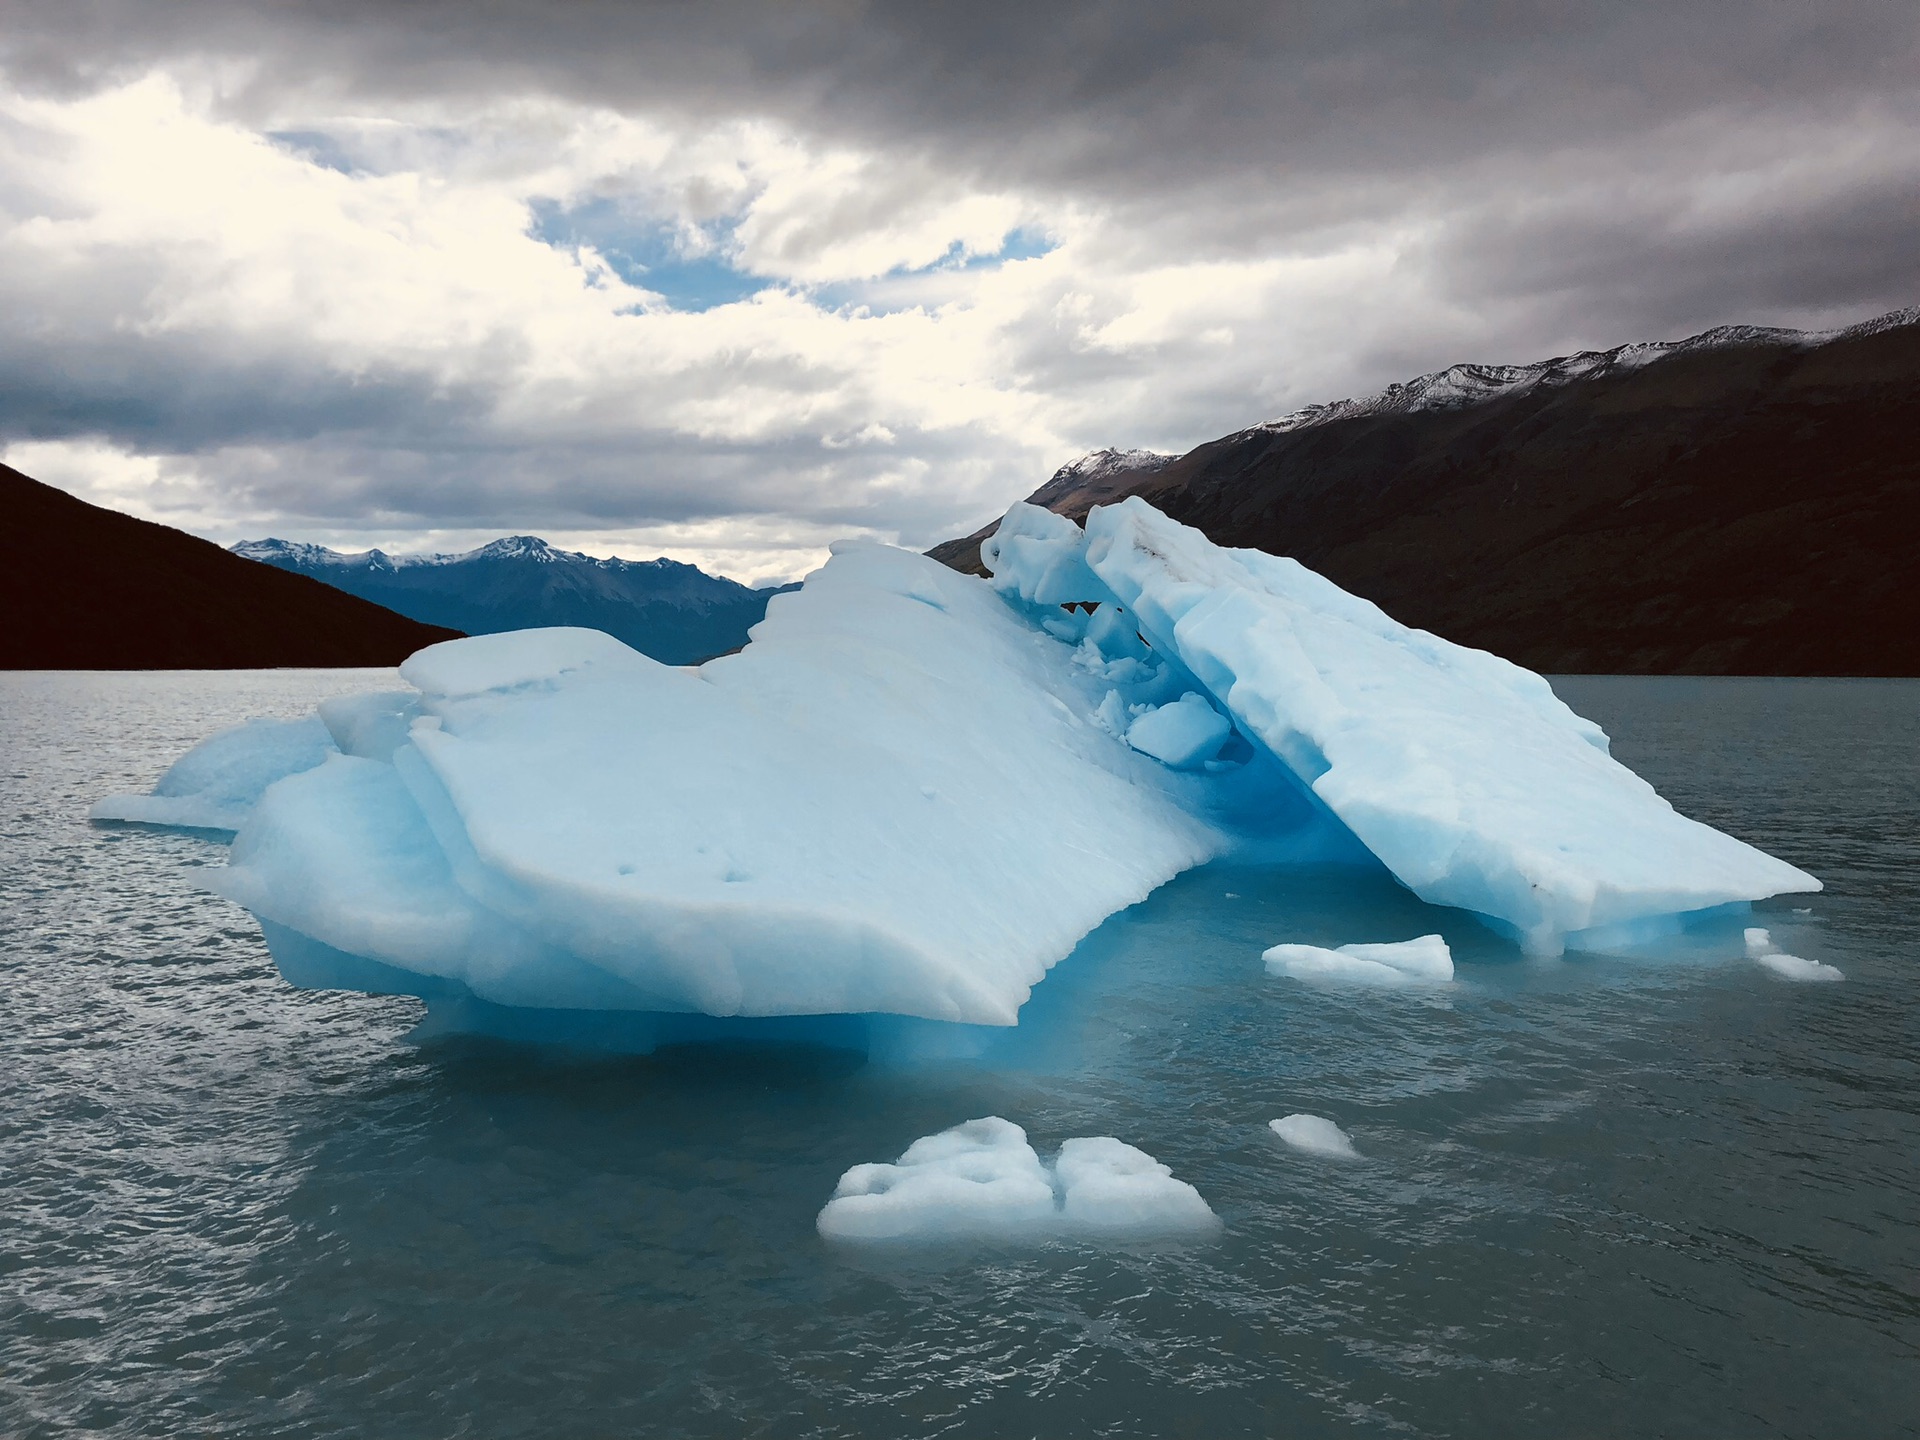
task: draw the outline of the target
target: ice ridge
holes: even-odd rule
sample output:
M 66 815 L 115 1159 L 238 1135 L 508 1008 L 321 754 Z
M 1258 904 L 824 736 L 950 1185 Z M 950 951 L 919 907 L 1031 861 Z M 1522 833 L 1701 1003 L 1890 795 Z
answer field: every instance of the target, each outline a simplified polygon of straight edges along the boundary
M 1024 605 L 1115 605 L 1128 613 L 1155 654 L 1179 666 L 1243 736 L 1283 763 L 1402 883 L 1425 900 L 1474 912 L 1539 954 L 1619 936 L 1643 921 L 1820 887 L 1813 877 L 1714 829 L 1681 816 L 1642 779 L 1608 756 L 1605 733 L 1567 708 L 1543 678 L 1501 659 L 1404 626 L 1291 559 L 1218 546 L 1136 497 L 1090 511 L 1085 527 L 1032 505 L 1016 505 L 981 551 L 997 588 Z

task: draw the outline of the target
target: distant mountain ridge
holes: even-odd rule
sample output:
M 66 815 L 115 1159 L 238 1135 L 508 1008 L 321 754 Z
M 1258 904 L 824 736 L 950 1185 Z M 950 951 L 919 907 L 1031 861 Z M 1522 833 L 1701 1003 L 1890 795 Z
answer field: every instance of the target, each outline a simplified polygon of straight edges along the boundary
M 1404 621 L 1548 672 L 1920 675 L 1920 388 L 1920 306 L 1817 334 L 1749 326 L 1724 326 L 1683 340 L 1618 346 L 1518 366 L 1458 364 L 1364 397 L 1308 407 L 1204 444 L 1182 456 L 1122 463 L 1131 452 L 1101 451 L 1061 468 L 1031 500 L 1073 518 L 1134 493 L 1221 543 L 1293 556 Z M 928 553 L 974 574 L 989 526 Z
M 1604 351 L 1586 351 L 1523 365 L 1458 364 L 1407 381 L 1394 383 L 1374 395 L 1308 406 L 1251 429 L 1282 434 L 1336 421 L 1377 415 L 1456 410 L 1510 396 L 1636 370 L 1670 356 L 1742 346 L 1775 346 L 1794 349 L 1810 348 L 1843 339 L 1869 336 L 1920 321 L 1919 305 L 1836 330 L 1819 332 L 1741 325 L 1719 326 L 1683 340 L 1629 343 Z
M 423 647 L 457 637 L 459 631 L 424 624 L 302 576 L 252 566 L 209 541 L 81 501 L 6 466 L 0 468 L 0 615 L 0 668 L 118 670 L 392 666 Z
M 389 554 L 378 549 L 346 554 L 322 546 L 271 538 L 232 545 L 235 555 L 310 577 L 428 623 L 450 625 L 472 634 L 555 625 L 574 625 L 603 630 L 669 665 L 695 663 L 740 647 L 777 589 L 757 590 L 664 557 L 649 561 L 594 557 L 557 548 L 537 537 L 517 534 L 460 553 Z

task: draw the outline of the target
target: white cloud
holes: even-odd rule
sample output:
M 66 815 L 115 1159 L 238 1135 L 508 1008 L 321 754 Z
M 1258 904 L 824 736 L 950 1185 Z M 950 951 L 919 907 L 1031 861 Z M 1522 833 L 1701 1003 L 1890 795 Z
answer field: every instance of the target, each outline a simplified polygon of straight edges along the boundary
M 1515 187 L 1484 175 L 1471 203 L 1437 208 L 1436 187 L 1362 182 L 1347 208 L 1311 195 L 1288 224 L 1256 222 L 1293 202 L 1270 185 L 1238 206 L 1115 209 L 1095 196 L 978 177 L 926 148 L 823 139 L 765 117 L 627 113 L 539 94 L 245 114 L 227 103 L 246 75 L 157 70 L 128 83 L 52 99 L 0 94 L 0 441 L 15 466 L 103 502 L 224 539 L 275 533 L 345 545 L 415 548 L 527 529 L 587 550 L 667 549 L 752 579 L 805 570 L 835 533 L 869 533 L 923 545 L 970 528 L 1078 453 L 1105 443 L 1179 449 L 1312 400 L 1337 398 L 1452 359 L 1533 359 L 1575 283 L 1551 269 L 1572 244 L 1505 253 L 1502 240 L 1607 202 L 1618 154 L 1544 161 Z M 1666 206 L 1672 232 L 1732 232 L 1778 183 L 1818 187 L 1819 172 L 1783 149 L 1770 168 L 1735 155 L 1705 184 L 1677 172 L 1641 188 Z M 700 259 L 746 297 L 701 308 L 680 303 L 676 267 Z M 1847 166 L 1900 170 L 1884 142 L 1858 142 Z M 1048 237 L 1045 254 L 988 262 L 1014 233 Z M 1482 285 L 1493 264 L 1505 274 L 1538 273 L 1537 297 Z M 542 239 L 554 217 L 581 219 L 566 243 Z

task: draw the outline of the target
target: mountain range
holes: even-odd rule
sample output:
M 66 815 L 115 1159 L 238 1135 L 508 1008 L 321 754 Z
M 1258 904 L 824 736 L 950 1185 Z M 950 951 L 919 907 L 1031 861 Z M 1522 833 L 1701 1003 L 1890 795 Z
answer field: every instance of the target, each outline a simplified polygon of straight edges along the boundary
M 1106 449 L 1063 467 L 1030 499 L 1071 518 L 1134 493 L 1221 543 L 1290 555 L 1406 622 L 1550 673 L 1602 672 L 1809 675 L 1920 675 L 1920 306 L 1832 333 L 1727 326 L 1680 341 L 1635 344 L 1519 365 L 1459 364 L 1364 397 L 1309 407 L 1173 455 Z M 989 526 L 928 553 L 974 574 Z
M 248 563 L 207 540 L 87 503 L 0 464 L 0 615 L 0 669 L 198 669 L 396 665 L 419 648 L 457 636 L 458 631 L 422 624 L 307 578 Z
M 312 578 L 422 622 L 479 634 L 542 626 L 567 625 L 601 629 L 665 664 L 692 664 L 741 647 L 778 589 L 754 589 L 667 558 L 643 561 L 593 557 L 556 548 L 533 536 L 512 536 L 457 554 L 388 554 L 378 549 L 353 554 L 277 539 L 242 542 L 231 547 L 235 555 Z

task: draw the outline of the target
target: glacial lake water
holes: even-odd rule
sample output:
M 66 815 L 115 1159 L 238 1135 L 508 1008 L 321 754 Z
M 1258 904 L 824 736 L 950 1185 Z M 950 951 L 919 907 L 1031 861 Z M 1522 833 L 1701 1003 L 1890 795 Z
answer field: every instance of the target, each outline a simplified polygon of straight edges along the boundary
M 89 827 L 84 812 L 103 792 L 145 788 L 179 752 L 217 726 L 378 684 L 378 673 L 0 674 L 0 967 L 0 1435 L 269 1437 L 934 1436 L 1894 1436 L 1920 1430 L 1920 682 L 1575 678 L 1555 682 L 1674 803 L 1824 877 L 1825 894 L 1777 901 L 1639 956 L 1528 961 L 1469 922 L 1372 880 L 1215 867 L 1185 876 L 1099 930 L 1035 992 L 1029 1040 L 995 1063 L 879 1067 L 812 1052 L 688 1050 L 641 1059 L 569 1056 L 468 1038 L 410 1044 L 416 1002 L 288 989 L 246 914 L 195 885 L 224 847 L 187 835 Z M 813 1219 L 846 1166 L 895 1157 L 912 1139 L 986 1113 L 1022 1123 L 1043 1153 L 1070 1135 L 1116 1134 L 1198 1186 L 1225 1223 L 1217 1242 L 1156 1248 L 1073 1241 L 862 1256 L 824 1245 Z M 1400 939 L 1437 928 L 1454 944 L 1460 977 L 1441 993 L 1331 991 L 1265 975 L 1259 952 L 1279 940 Z M 1741 956 L 1740 924 L 1767 924 L 1784 950 L 1841 967 L 1844 984 L 1786 984 Z M 1266 1122 L 1298 1110 L 1335 1118 L 1364 1156 L 1342 1164 L 1286 1150 Z

